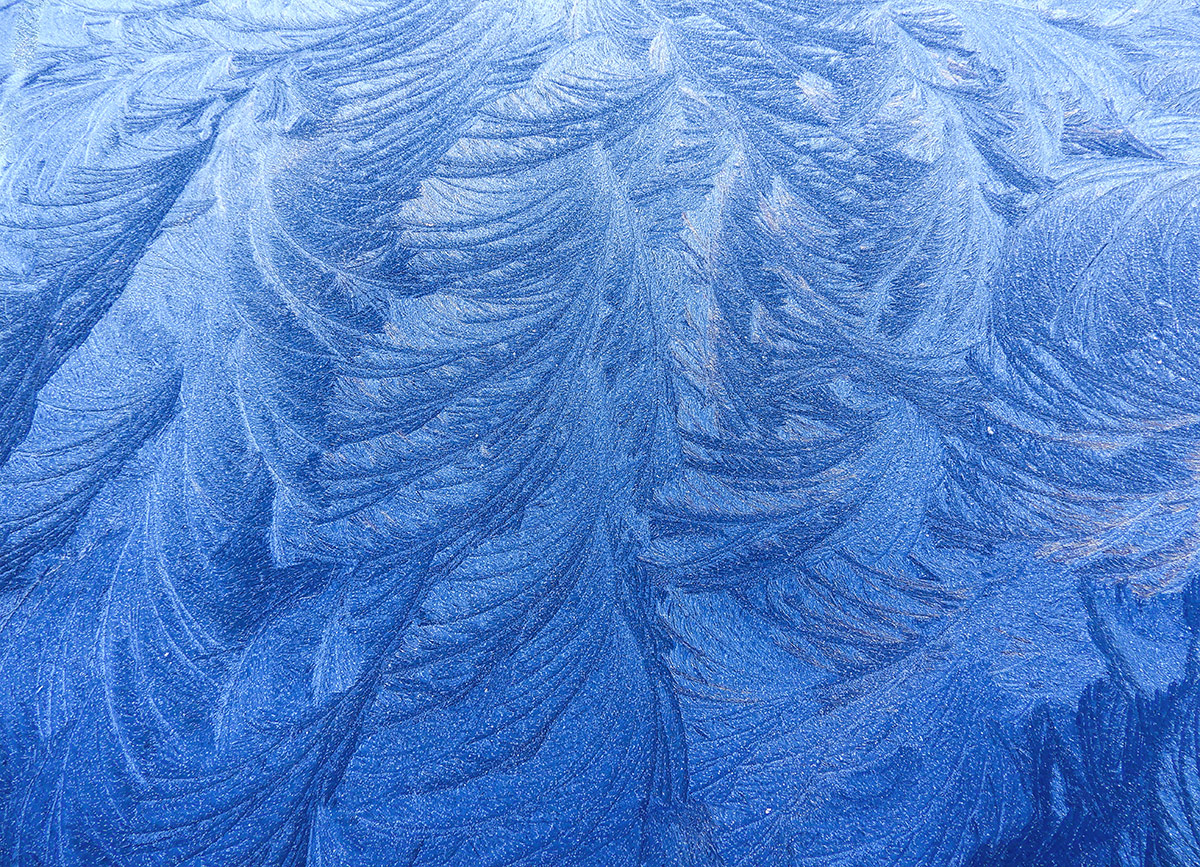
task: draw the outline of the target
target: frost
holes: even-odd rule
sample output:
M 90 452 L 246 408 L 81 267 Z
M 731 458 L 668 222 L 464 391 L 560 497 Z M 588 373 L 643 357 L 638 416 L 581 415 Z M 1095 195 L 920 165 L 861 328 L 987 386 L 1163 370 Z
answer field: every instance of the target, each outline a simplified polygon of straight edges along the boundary
M 1197 568 L 1200 549 L 1200 137 L 1200 21 L 1189 4 L 660 0 L 405 0 L 356 4 L 326 0 L 19 0 L 0 7 L 0 838 L 5 863 L 25 865 L 850 865 L 1192 864 L 1198 855 Z

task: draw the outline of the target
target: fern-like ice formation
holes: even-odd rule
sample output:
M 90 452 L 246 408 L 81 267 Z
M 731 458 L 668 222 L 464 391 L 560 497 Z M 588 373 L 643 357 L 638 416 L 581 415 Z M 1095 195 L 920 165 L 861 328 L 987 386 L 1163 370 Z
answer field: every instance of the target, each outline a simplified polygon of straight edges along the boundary
M 1 0 L 0 38 L 0 863 L 33 867 L 378 867 L 803 865 L 807 867 L 1186 867 L 1200 863 L 1200 20 L 1191 2 L 922 0 Z

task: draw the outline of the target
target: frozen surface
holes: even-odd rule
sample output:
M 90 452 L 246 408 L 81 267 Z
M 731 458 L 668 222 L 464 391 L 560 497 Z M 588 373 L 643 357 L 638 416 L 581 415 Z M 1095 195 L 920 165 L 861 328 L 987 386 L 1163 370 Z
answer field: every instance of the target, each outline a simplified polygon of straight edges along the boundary
M 1200 18 L 1191 3 L 803 0 L 0 0 L 0 864 L 24 867 L 627 867 L 1196 867 L 1200 850 Z

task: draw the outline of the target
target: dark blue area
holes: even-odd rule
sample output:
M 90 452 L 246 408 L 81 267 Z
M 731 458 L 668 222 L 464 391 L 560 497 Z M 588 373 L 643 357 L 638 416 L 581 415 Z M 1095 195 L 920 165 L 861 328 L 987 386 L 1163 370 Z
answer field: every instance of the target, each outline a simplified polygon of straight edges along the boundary
M 1200 863 L 1200 20 L 1191 3 L 730 0 L 419 0 L 349 3 L 338 0 L 0 0 L 0 864 L 46 867 L 339 867 L 521 865 L 700 867 L 1189 867 Z

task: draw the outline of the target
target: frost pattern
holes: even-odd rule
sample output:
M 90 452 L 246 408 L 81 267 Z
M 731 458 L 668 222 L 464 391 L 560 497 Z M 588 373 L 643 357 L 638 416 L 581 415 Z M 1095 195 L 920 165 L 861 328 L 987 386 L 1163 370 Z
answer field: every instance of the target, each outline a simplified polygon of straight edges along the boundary
M 1189 2 L 937 0 L 0 0 L 0 854 L 20 867 L 504 865 L 906 867 L 1189 867 L 1200 860 L 1200 12 Z

